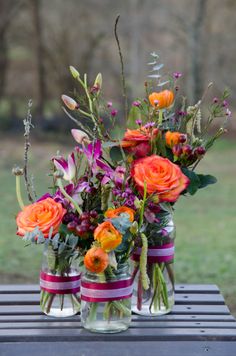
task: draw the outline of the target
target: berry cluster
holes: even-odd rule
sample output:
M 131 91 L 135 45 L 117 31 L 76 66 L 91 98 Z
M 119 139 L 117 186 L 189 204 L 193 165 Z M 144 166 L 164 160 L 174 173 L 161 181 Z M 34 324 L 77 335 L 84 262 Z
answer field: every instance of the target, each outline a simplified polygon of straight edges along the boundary
M 178 144 L 174 146 L 173 145 L 172 151 L 176 159 L 176 161 L 180 161 L 188 164 L 191 164 L 204 155 L 206 151 L 204 147 L 203 146 L 199 146 L 193 149 L 194 148 L 190 146 L 192 145 L 187 144 L 183 145 Z
M 94 210 L 93 210 L 89 212 L 84 212 L 79 216 L 73 213 L 68 213 L 64 216 L 63 223 L 67 225 L 67 229 L 74 234 L 82 238 L 86 238 L 89 237 L 89 233 L 93 233 L 97 225 L 97 223 L 98 213 Z

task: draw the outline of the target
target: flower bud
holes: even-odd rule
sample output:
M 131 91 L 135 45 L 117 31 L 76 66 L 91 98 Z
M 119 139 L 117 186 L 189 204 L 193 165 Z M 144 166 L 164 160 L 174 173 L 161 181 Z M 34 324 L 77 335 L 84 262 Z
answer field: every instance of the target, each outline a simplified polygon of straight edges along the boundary
M 138 225 L 137 221 L 134 221 L 131 226 L 130 228 L 130 232 L 134 235 L 136 235 L 138 231 Z
M 73 129 L 72 128 L 71 133 L 76 142 L 78 142 L 80 144 L 84 143 L 87 144 L 90 142 L 88 135 L 84 132 L 78 129 Z
M 94 83 L 94 87 L 96 87 L 100 90 L 102 86 L 102 74 L 100 73 L 99 72 L 96 78 Z
M 175 145 L 174 147 L 173 145 L 172 151 L 174 155 L 174 156 L 179 157 L 180 157 L 180 156 L 182 153 L 182 149 L 181 145 Z
M 192 147 L 191 146 L 187 144 L 188 145 L 184 145 L 182 148 L 182 153 L 188 156 L 192 153 Z
M 201 156 L 205 154 L 206 153 L 206 149 L 202 146 L 197 147 L 194 151 L 194 152 L 197 156 Z
M 14 167 L 12 170 L 12 174 L 16 176 L 22 176 L 24 173 L 23 169 L 19 167 Z
M 136 209 L 140 209 L 141 205 L 141 204 L 140 200 L 136 197 L 134 201 L 134 205 Z
M 73 77 L 73 78 L 77 79 L 79 76 L 80 78 L 80 76 L 79 72 L 75 69 L 76 68 L 72 66 L 68 67 L 70 68 L 70 71 Z
M 179 138 L 179 142 L 181 143 L 185 143 L 187 140 L 187 135 L 185 134 L 181 134 Z
M 75 100 L 70 97 L 66 95 L 62 95 L 61 98 L 66 107 L 70 109 L 71 110 L 73 110 L 78 109 L 79 105 L 78 104 Z

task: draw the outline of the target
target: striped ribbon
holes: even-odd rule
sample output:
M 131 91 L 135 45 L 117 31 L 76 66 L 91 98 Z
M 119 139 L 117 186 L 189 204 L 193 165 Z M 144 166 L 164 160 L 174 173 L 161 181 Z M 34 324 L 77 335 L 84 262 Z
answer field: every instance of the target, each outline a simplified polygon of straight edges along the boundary
M 40 274 L 40 285 L 41 289 L 49 293 L 56 294 L 74 294 L 79 292 L 80 290 L 80 274 L 76 274 L 72 276 L 57 276 L 45 273 L 46 272 L 41 271 Z
M 104 302 L 113 301 L 117 300 L 130 298 L 132 296 L 133 288 L 133 282 L 131 278 L 130 279 L 117 281 L 113 282 L 106 282 L 102 283 L 90 282 L 81 281 L 81 300 L 89 302 Z
M 174 252 L 175 250 L 174 243 L 170 243 L 160 246 L 150 247 L 148 248 L 147 257 L 147 262 L 150 263 L 156 263 L 169 262 L 173 260 L 174 258 Z M 132 259 L 136 261 L 139 261 L 142 249 L 141 248 L 137 248 L 133 254 Z

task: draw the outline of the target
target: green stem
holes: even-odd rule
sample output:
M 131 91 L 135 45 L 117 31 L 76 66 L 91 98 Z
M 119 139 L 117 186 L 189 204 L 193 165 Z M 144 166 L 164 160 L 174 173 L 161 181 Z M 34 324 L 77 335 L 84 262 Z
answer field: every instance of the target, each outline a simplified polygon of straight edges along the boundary
M 94 302 L 90 302 L 90 307 L 89 316 L 88 318 L 90 322 L 96 319 L 96 315 L 97 309 L 99 305 L 99 303 Z
M 163 111 L 161 108 L 159 111 L 158 126 L 161 126 L 163 121 Z
M 65 197 L 73 204 L 80 216 L 82 213 L 82 211 L 78 205 L 74 200 L 65 190 L 63 186 L 62 182 L 60 178 L 58 178 L 57 181 L 58 186 L 60 189 L 60 190 Z
M 24 205 L 21 193 L 20 180 L 20 176 L 18 175 L 16 175 L 16 194 L 19 205 L 22 210 L 24 209 Z

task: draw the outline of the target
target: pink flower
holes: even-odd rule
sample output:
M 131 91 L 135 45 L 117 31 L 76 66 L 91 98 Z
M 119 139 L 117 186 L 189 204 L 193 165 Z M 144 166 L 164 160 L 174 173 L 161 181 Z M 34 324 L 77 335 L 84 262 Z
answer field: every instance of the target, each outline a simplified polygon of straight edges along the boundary
M 62 156 L 54 158 L 53 161 L 54 164 L 57 169 L 63 172 L 64 176 L 63 177 L 65 180 L 70 181 L 75 177 L 76 171 L 76 167 L 74 153 L 70 153 L 72 154 L 68 155 L 68 160 L 65 160 Z
M 66 95 L 62 95 L 61 98 L 66 107 L 70 109 L 71 110 L 73 110 L 78 109 L 79 105 L 78 104 L 75 100 L 70 97 Z
M 76 142 L 78 142 L 80 144 L 85 143 L 89 143 L 90 141 L 88 135 L 84 132 L 78 129 L 73 129 L 72 128 L 71 133 Z

